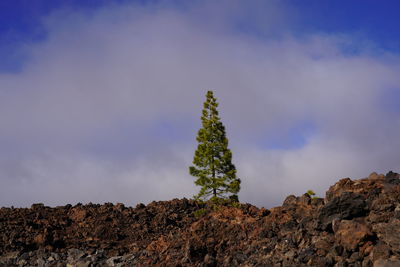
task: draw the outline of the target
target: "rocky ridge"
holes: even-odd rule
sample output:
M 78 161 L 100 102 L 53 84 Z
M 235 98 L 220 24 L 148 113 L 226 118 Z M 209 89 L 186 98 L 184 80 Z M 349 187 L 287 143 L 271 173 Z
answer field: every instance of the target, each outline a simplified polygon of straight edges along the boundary
M 0 208 L 0 266 L 153 266 L 333 266 L 340 267 L 355 266 L 365 267 L 400 266 L 400 175 L 389 171 L 386 175 L 371 174 L 368 178 L 358 180 L 342 179 L 328 189 L 325 198 L 312 198 L 307 194 L 297 197 L 292 195 L 287 197 L 281 206 L 270 209 L 258 208 L 249 204 L 242 204 L 238 207 L 222 206 L 216 209 L 210 204 L 187 199 L 157 202 L 153 202 L 148 205 L 139 204 L 135 208 L 109 204 L 68 205 L 52 208 L 35 203 L 31 208 Z

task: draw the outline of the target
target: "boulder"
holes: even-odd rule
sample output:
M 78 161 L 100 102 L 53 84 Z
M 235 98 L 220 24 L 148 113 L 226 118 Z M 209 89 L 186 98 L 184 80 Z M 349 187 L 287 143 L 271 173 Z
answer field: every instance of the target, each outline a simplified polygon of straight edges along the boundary
M 335 238 L 338 242 L 340 244 L 346 249 L 350 251 L 356 250 L 360 245 L 363 245 L 363 241 L 367 240 L 368 238 L 372 236 L 372 233 L 368 226 L 363 222 L 354 220 L 343 220 L 338 223 L 337 229 L 335 229 Z
M 400 183 L 400 175 L 397 173 L 395 173 L 391 171 L 387 173 L 384 179 L 384 182 L 387 184 L 395 185 L 399 185 Z
M 323 206 L 321 208 L 318 215 L 319 219 L 322 224 L 322 229 L 327 229 L 332 226 L 332 221 L 335 220 L 352 219 L 358 217 L 364 216 L 368 213 L 368 208 L 365 199 L 362 195 L 349 192 L 344 192 L 339 196 L 334 198 Z
M 373 267 L 399 267 L 400 265 L 400 260 L 396 259 L 379 259 L 375 261 L 374 260 Z
M 394 251 L 400 254 L 400 220 L 398 219 L 393 219 L 388 223 L 380 223 L 373 226 L 373 229 L 376 233 L 379 239 L 389 246 L 393 252 Z

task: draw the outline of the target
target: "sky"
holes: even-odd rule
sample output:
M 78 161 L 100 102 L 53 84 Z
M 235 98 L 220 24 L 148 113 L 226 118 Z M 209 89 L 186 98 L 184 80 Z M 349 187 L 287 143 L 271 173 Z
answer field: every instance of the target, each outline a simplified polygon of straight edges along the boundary
M 269 208 L 279 205 L 290 194 L 301 195 L 310 189 L 323 198 L 327 189 L 341 178 L 365 178 L 372 172 L 385 173 L 391 170 L 399 172 L 400 146 L 400 26 L 398 1 L 353 0 L 349 1 L 242 0 L 168 1 L 2 0 L 0 8 L 0 206 L 26 207 L 36 202 L 51 206 L 81 203 L 123 202 L 127 205 L 177 198 L 190 198 L 199 191 L 188 171 L 197 145 L 195 138 L 201 123 L 201 111 L 207 90 L 213 90 L 219 104 L 220 116 L 226 128 L 229 144 L 242 186 L 239 196 L 241 201 Z

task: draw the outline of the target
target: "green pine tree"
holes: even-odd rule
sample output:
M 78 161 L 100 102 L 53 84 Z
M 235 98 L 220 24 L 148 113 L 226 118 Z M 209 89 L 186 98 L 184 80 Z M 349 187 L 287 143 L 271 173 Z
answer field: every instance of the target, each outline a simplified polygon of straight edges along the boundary
M 201 119 L 202 123 L 202 127 L 199 131 L 196 139 L 199 143 L 193 159 L 193 166 L 189 166 L 190 175 L 197 177 L 195 184 L 201 187 L 200 192 L 194 197 L 197 199 L 206 199 L 211 197 L 211 200 L 226 199 L 230 199 L 234 201 L 238 201 L 237 193 L 239 193 L 241 180 L 236 177 L 236 169 L 232 162 L 232 154 L 228 147 L 228 139 L 227 139 L 224 126 L 220 120 L 217 109 L 218 105 L 212 91 L 208 91 L 206 95 L 206 99 L 202 113 Z

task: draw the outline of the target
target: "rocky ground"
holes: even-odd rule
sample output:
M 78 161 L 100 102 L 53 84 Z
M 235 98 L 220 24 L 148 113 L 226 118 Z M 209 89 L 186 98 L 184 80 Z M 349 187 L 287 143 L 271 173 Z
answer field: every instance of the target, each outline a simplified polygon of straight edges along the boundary
M 31 208 L 0 208 L 0 266 L 154 266 L 338 266 L 372 266 L 379 267 L 400 266 L 400 175 L 391 172 L 386 175 L 371 174 L 368 178 L 359 180 L 343 179 L 328 189 L 325 198 L 312 198 L 306 194 L 300 197 L 288 196 L 282 206 L 268 210 L 243 203 L 239 208 L 223 206 L 215 210 L 212 205 L 185 199 L 151 203 L 147 206 L 140 204 L 134 208 L 110 204 L 99 205 L 95 204 L 56 207 L 52 208 L 35 203 Z

